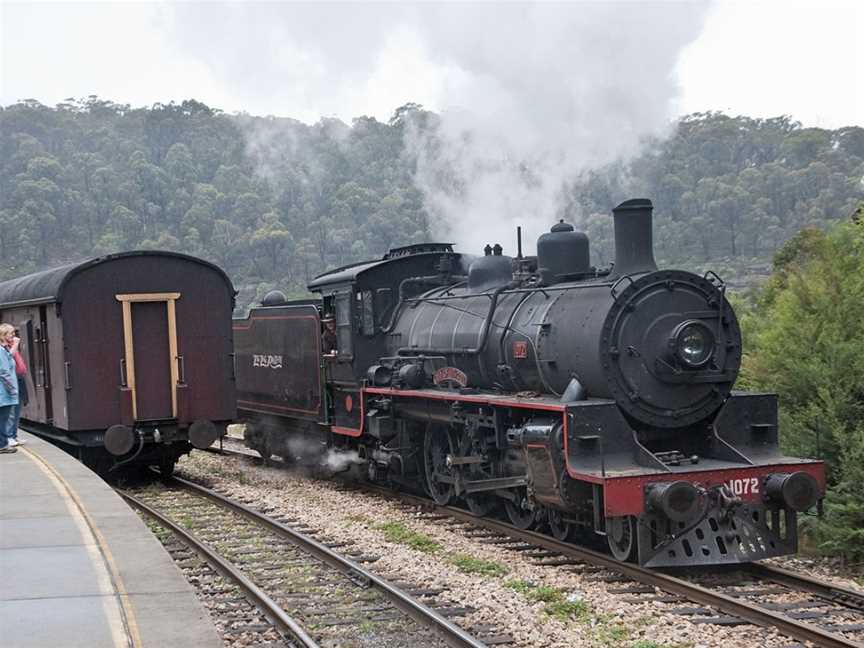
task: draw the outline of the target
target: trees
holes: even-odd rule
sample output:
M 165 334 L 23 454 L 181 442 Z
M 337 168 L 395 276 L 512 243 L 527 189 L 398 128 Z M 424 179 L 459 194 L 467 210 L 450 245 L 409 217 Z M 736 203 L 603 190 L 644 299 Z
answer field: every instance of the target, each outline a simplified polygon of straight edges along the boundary
M 101 253 L 163 242 L 220 263 L 238 284 L 251 283 L 238 303 L 265 285 L 278 285 L 288 293 L 302 294 L 307 280 L 330 267 L 381 254 L 391 247 L 428 239 L 434 226 L 413 179 L 417 162 L 404 137 L 435 127 L 439 116 L 414 103 L 399 107 L 387 124 L 361 116 L 348 125 L 332 118 L 310 126 L 291 119 L 225 115 L 194 100 L 133 109 L 94 96 L 49 108 L 31 100 L 0 109 L 0 218 L 13 230 L 0 232 L 1 278 Z M 668 139 L 648 142 L 641 157 L 588 172 L 572 181 L 560 215 L 581 222 L 591 236 L 593 256 L 599 263 L 611 261 L 611 225 L 608 218 L 593 218 L 629 196 L 647 195 L 656 201 L 655 238 L 659 262 L 665 265 L 742 267 L 764 265 L 780 244 L 805 225 L 826 226 L 861 193 L 860 179 L 864 173 L 864 129 L 853 127 L 832 131 L 806 129 L 786 118 L 762 120 L 705 112 L 683 118 Z
M 829 491 L 826 521 L 816 529 L 824 548 L 841 552 L 852 560 L 864 559 L 864 498 L 859 487 L 864 479 L 864 218 L 841 223 L 825 234 L 814 228 L 804 229 L 775 254 L 775 272 L 756 302 L 757 317 L 749 318 L 751 332 L 741 380 L 751 387 L 779 392 L 781 409 L 781 438 L 788 453 L 825 459 L 828 469 Z
M 421 198 L 412 185 L 410 162 L 403 157 L 402 127 L 361 116 L 350 125 L 329 118 L 309 127 L 294 120 L 225 115 L 194 100 L 137 109 L 93 97 L 66 101 L 52 109 L 31 100 L 0 109 L 0 252 L 0 279 L 90 256 L 146 246 L 162 246 L 195 254 L 219 263 L 242 289 L 240 304 L 244 308 L 263 286 L 279 286 L 288 293 L 303 294 L 307 281 L 329 267 L 384 253 L 390 245 L 406 244 L 429 236 Z
M 689 265 L 720 261 L 745 273 L 750 265 L 763 265 L 785 240 L 804 226 L 828 227 L 841 215 L 851 210 L 862 193 L 861 179 L 864 174 L 864 130 L 855 126 L 837 130 L 805 129 L 787 117 L 764 119 L 728 116 L 718 113 L 698 113 L 681 119 L 667 140 L 646 142 L 644 153 L 623 166 L 620 162 L 588 173 L 573 183 L 564 213 L 605 213 L 619 200 L 639 194 L 654 198 L 657 250 L 660 260 L 670 265 Z

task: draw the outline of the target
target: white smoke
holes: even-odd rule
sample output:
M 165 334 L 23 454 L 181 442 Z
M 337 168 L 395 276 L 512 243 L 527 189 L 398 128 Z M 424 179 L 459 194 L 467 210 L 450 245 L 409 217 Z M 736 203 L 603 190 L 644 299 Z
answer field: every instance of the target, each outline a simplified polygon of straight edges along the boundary
M 421 34 L 438 60 L 461 71 L 459 82 L 450 86 L 449 105 L 458 107 L 444 110 L 438 125 L 430 130 L 410 129 L 407 144 L 419 159 L 415 182 L 424 193 L 431 223 L 439 225 L 438 235 L 461 244 L 463 250 L 478 251 L 486 243 L 502 242 L 507 253 L 515 253 L 515 226 L 522 225 L 526 251 L 532 250 L 535 239 L 562 215 L 566 185 L 584 171 L 636 153 L 644 136 L 661 134 L 669 123 L 677 93 L 674 71 L 681 50 L 699 35 L 707 6 L 703 4 L 669 3 L 580 3 L 576 4 L 496 5 L 450 5 L 428 10 Z
M 348 451 L 330 448 L 328 451 L 322 463 L 334 472 L 342 472 L 352 465 L 361 465 L 366 462 L 360 458 L 358 452 L 352 450 Z
M 291 460 L 301 463 L 313 461 L 323 454 L 324 450 L 324 444 L 313 438 L 298 436 L 289 436 L 286 443 Z
M 366 463 L 360 457 L 357 451 L 332 448 L 327 448 L 318 440 L 306 437 L 292 436 L 287 439 L 287 445 L 291 460 L 303 465 L 310 466 L 316 464 L 327 467 L 334 472 L 342 472 L 350 466 L 355 464 L 359 465 Z
M 661 133 L 671 119 L 678 94 L 675 70 L 682 49 L 699 36 L 708 7 L 706 2 L 644 2 L 496 3 L 327 3 L 309 4 L 247 3 L 243 4 L 185 3 L 175 6 L 171 25 L 184 46 L 251 104 L 272 106 L 272 112 L 308 121 L 337 114 L 346 121 L 365 112 L 386 120 L 395 108 L 407 102 L 418 102 L 442 117 L 431 130 L 407 129 L 406 146 L 417 158 L 416 185 L 422 190 L 435 234 L 458 243 L 463 251 L 478 252 L 486 242 L 502 242 L 507 253 L 514 252 L 515 225 L 524 225 L 526 248 L 561 214 L 566 187 L 581 172 L 636 153 L 643 136 Z M 249 148 L 266 168 L 266 128 Z

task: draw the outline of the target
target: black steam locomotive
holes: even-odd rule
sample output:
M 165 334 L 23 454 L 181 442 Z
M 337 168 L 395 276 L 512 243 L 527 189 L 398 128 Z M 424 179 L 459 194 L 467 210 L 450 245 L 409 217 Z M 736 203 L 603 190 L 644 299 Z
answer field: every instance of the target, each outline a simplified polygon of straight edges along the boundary
M 308 287 L 322 299 L 291 302 L 274 293 L 234 327 L 239 413 L 247 421 L 246 443 L 263 454 L 319 462 L 336 452 L 362 466 L 369 479 L 425 489 L 439 504 L 462 499 L 478 515 L 502 508 L 517 527 L 544 527 L 561 539 L 581 534 L 604 539 L 615 557 L 649 566 L 736 563 L 797 551 L 796 514 L 813 508 L 825 493 L 823 464 L 779 453 L 776 395 L 732 392 L 741 359 L 741 332 L 719 276 L 657 269 L 652 252 L 652 202 L 637 198 L 614 208 L 615 263 L 605 270 L 591 266 L 588 237 L 562 221 L 539 238 L 536 257 L 507 257 L 497 245 L 477 259 L 458 254 L 447 244 L 415 245 L 392 250 L 381 259 L 340 268 L 317 277 Z M 335 316 L 335 353 L 322 355 L 321 313 Z

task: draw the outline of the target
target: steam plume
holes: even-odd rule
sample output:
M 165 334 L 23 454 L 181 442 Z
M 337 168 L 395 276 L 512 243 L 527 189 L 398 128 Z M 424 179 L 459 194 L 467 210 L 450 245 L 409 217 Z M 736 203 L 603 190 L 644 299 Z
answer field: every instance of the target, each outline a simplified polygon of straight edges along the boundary
M 424 193 L 431 223 L 444 224 L 439 234 L 477 251 L 486 242 L 501 242 L 513 254 L 516 225 L 523 225 L 527 249 L 562 214 L 567 184 L 581 172 L 634 154 L 645 135 L 661 133 L 667 125 L 677 93 L 674 71 L 680 50 L 699 35 L 706 6 L 680 3 L 582 3 L 563 5 L 469 5 L 431 10 L 422 32 L 439 61 L 460 71 L 459 81 L 449 88 L 447 105 L 460 107 L 445 109 L 434 129 L 410 129 L 407 144 L 418 157 L 416 181 Z
M 431 129 L 407 129 L 406 146 L 418 159 L 416 182 L 423 193 L 437 235 L 458 242 L 463 251 L 478 251 L 485 242 L 501 242 L 512 253 L 515 224 L 525 225 L 526 247 L 561 214 L 567 182 L 583 171 L 635 153 L 643 135 L 661 133 L 671 116 L 678 91 L 674 74 L 681 49 L 698 37 L 708 7 L 705 2 L 645 2 L 501 3 L 460 3 L 180 4 L 171 23 L 184 38 L 183 46 L 199 56 L 242 97 L 272 105 L 275 113 L 312 121 L 321 116 L 373 114 L 385 120 L 398 105 L 419 102 L 442 116 Z

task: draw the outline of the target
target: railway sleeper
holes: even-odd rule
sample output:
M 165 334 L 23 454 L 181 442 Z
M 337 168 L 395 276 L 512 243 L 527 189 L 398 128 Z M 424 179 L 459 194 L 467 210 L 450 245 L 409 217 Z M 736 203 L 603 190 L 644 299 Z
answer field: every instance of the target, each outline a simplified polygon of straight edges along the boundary
M 719 616 L 715 617 L 710 617 L 691 619 L 691 623 L 699 625 L 737 626 L 742 625 L 753 625 L 749 622 L 734 616 Z

